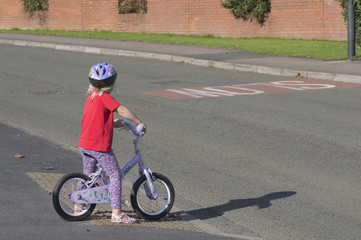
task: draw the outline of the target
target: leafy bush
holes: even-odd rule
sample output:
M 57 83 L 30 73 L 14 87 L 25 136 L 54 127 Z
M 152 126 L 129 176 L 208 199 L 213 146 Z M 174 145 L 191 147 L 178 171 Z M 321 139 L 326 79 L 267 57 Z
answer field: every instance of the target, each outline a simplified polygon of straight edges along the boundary
M 138 13 L 142 14 L 147 12 L 147 1 L 145 0 L 124 0 L 120 2 L 119 7 L 119 13 L 123 14 L 132 13 Z
M 271 9 L 271 0 L 225 0 L 225 2 L 220 1 L 223 7 L 228 9 L 232 12 L 236 19 L 242 18 L 245 21 L 250 20 L 251 22 L 254 18 L 259 24 L 263 25 L 265 22 Z
M 353 3 L 354 3 L 355 13 L 355 30 L 356 40 L 356 44 L 361 47 L 361 0 L 354 0 Z M 344 17 L 346 23 L 348 20 L 348 10 L 347 10 L 349 2 L 348 0 L 337 0 L 339 1 L 342 8 L 343 8 L 342 13 L 342 14 Z
M 47 11 L 49 7 L 49 5 L 48 0 L 22 0 L 24 4 L 24 8 L 25 12 L 26 12 L 30 13 L 31 17 L 36 11 Z

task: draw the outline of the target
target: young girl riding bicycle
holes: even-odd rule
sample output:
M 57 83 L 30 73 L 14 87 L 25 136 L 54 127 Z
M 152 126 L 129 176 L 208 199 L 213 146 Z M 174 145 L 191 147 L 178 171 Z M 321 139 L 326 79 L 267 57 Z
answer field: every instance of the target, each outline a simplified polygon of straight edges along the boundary
M 116 101 L 110 94 L 113 90 L 113 86 L 117 76 L 117 72 L 111 64 L 103 63 L 99 63 L 90 68 L 89 78 L 90 84 L 88 92 L 88 96 L 85 103 L 81 125 L 81 133 L 78 146 L 82 152 L 84 173 L 88 176 L 96 170 L 96 164 L 99 162 L 101 166 L 109 176 L 111 181 L 110 190 L 112 213 L 111 222 L 122 223 L 135 223 L 136 219 L 127 216 L 121 210 L 122 174 L 116 158 L 112 149 L 113 133 L 113 128 L 122 127 L 121 120 L 113 120 L 113 113 L 115 112 L 138 125 L 145 132 L 146 128 L 145 124 L 134 114 L 128 109 Z M 84 206 L 79 204 L 75 205 L 74 212 L 81 212 Z

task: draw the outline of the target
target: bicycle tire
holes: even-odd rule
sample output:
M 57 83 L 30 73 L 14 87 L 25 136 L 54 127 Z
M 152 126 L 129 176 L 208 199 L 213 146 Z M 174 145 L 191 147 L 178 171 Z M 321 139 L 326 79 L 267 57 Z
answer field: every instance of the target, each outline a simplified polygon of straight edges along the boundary
M 159 196 L 157 199 L 153 199 L 147 196 L 144 184 L 147 184 L 147 179 L 144 175 L 138 178 L 136 182 L 134 183 L 130 197 L 132 206 L 135 211 L 141 215 L 146 219 L 151 220 L 158 220 L 162 218 L 168 214 L 172 207 L 174 203 L 175 197 L 175 192 L 173 186 L 171 182 L 168 178 L 161 174 L 157 173 L 153 173 L 154 180 L 153 183 L 154 184 Z
M 72 192 L 76 191 L 78 187 L 79 182 L 85 183 L 84 182 L 89 180 L 89 177 L 84 174 L 80 173 L 71 173 L 62 177 L 58 182 L 54 188 L 52 195 L 53 205 L 56 211 L 60 216 L 66 220 L 71 221 L 80 221 L 85 219 L 92 213 L 95 208 L 96 204 L 88 204 L 84 207 L 82 212 L 78 213 L 74 213 L 74 204 L 71 200 L 70 196 L 71 196 Z

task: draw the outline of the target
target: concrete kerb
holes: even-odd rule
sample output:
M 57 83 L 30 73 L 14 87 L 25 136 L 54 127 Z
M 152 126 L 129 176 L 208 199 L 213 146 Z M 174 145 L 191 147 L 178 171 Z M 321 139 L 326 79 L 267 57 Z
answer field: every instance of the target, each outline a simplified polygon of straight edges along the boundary
M 346 82 L 360 84 L 361 82 L 361 76 L 350 75 L 340 74 L 335 74 L 333 80 L 333 81 Z
M 101 50 L 101 54 L 106 55 L 117 56 L 118 52 L 113 50 L 114 49 L 102 48 Z
M 27 45 L 27 46 L 35 48 L 40 48 L 42 43 L 40 42 L 29 42 Z
M 86 46 L 84 51 L 85 53 L 96 54 L 101 54 L 101 48 L 91 47 Z
M 117 56 L 133 57 L 135 56 L 135 55 L 134 51 L 120 50 L 117 51 Z
M 306 71 L 302 71 L 272 67 L 243 64 L 237 64 L 205 60 L 173 55 L 151 53 L 147 52 L 133 51 L 114 49 L 92 47 L 88 46 L 68 45 L 38 42 L 34 42 L 17 40 L 0 39 L 0 44 L 19 46 L 26 46 L 36 48 L 45 48 L 66 51 L 78 52 L 94 54 L 99 54 L 117 56 L 135 57 L 142 58 L 183 63 L 206 67 L 228 70 L 232 70 L 250 72 L 280 76 L 292 77 L 309 78 L 332 81 L 348 82 L 353 83 L 361 84 L 361 76 L 354 75 L 338 74 Z
M 153 59 L 163 61 L 172 61 L 172 55 L 162 54 L 153 54 Z
M 59 44 L 55 46 L 55 49 L 58 50 L 69 51 L 70 47 L 69 45 L 63 45 Z
M 193 58 L 186 57 L 180 56 L 172 56 L 172 62 L 176 62 L 180 63 L 191 64 L 193 60 Z
M 83 46 L 79 46 L 73 45 L 75 46 L 70 46 L 69 51 L 76 52 L 80 52 L 81 53 L 85 52 L 85 47 Z
M 4 39 L 0 39 L 0 44 L 9 45 L 13 45 L 13 40 Z
M 56 44 L 50 43 L 41 43 L 40 47 L 42 48 L 55 49 L 56 48 Z
M 14 39 L 13 45 L 16 46 L 26 46 L 27 45 L 27 41 L 15 40 Z
M 272 75 L 281 76 L 282 74 L 282 69 L 278 68 L 268 67 L 262 66 L 258 66 L 257 73 L 264 74 L 268 74 Z

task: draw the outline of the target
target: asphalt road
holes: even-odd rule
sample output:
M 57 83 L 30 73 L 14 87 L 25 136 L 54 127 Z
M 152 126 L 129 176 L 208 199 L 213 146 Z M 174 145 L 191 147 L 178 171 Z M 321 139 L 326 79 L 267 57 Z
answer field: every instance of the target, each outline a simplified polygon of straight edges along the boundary
M 118 72 L 117 91 L 113 96 L 137 114 L 148 125 L 148 132 L 143 141 L 144 158 L 153 171 L 163 173 L 171 179 L 175 186 L 177 196 L 176 207 L 189 213 L 209 225 L 227 233 L 267 239 L 359 239 L 361 235 L 359 211 L 361 207 L 359 187 L 360 183 L 358 159 L 360 155 L 359 121 L 361 114 L 359 100 L 361 88 L 352 88 L 311 91 L 298 91 L 261 95 L 172 100 L 140 93 L 168 89 L 219 86 L 293 80 L 297 79 L 192 66 L 185 64 L 139 59 L 64 52 L 49 50 L 7 46 L 0 46 L 0 103 L 0 121 L 46 139 L 69 150 L 75 150 L 79 134 L 82 109 L 88 84 L 87 75 L 89 69 L 94 63 L 106 61 L 115 65 Z M 132 151 L 130 135 L 122 133 L 115 135 L 114 148 L 121 164 L 131 157 Z M 74 169 L 80 169 L 79 159 L 66 163 Z M 57 171 L 62 172 L 66 171 L 60 159 L 57 163 Z
M 170 235 L 173 239 L 216 240 L 225 239 L 223 237 L 197 232 L 170 229 L 154 228 L 146 228 L 134 226 L 131 227 L 123 225 L 113 226 L 105 226 L 92 223 L 88 220 L 79 222 L 68 222 L 60 218 L 56 213 L 52 205 L 51 194 L 47 191 L 38 185 L 29 177 L 28 173 L 49 174 L 55 172 L 68 173 L 81 168 L 81 163 L 79 160 L 79 155 L 56 145 L 46 140 L 0 123 L 0 147 L 1 151 L 0 156 L 2 167 L 0 170 L 0 176 L 4 179 L 0 183 L 1 192 L 0 199 L 0 228 L 1 234 L 0 239 L 23 240 L 41 240 L 52 239 L 56 240 L 71 239 L 140 239 L 145 238 L 155 240 L 163 239 L 165 240 L 170 239 Z M 19 158 L 13 156 L 17 153 L 25 157 Z M 46 170 L 50 167 L 55 170 Z

